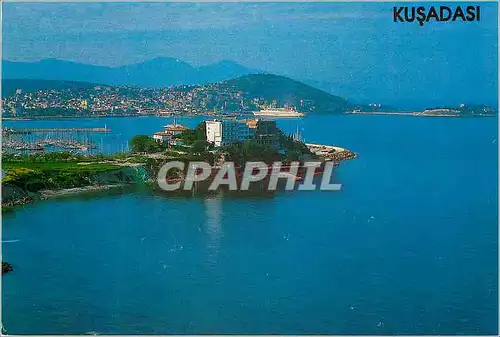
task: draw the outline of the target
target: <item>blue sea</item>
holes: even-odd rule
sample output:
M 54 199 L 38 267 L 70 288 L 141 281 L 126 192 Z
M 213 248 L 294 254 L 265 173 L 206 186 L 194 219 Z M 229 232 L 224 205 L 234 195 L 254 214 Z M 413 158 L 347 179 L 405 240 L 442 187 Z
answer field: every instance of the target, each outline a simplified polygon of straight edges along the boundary
M 341 163 L 332 180 L 343 185 L 339 192 L 283 192 L 267 197 L 171 197 L 139 189 L 37 202 L 3 215 L 3 260 L 13 264 L 15 270 L 2 278 L 2 323 L 9 334 L 394 334 L 498 334 L 498 118 L 456 118 L 393 116 L 316 115 L 297 120 L 279 120 L 278 125 L 287 132 L 301 131 L 307 142 L 341 146 L 360 154 L 357 159 Z M 137 133 L 152 134 L 173 120 L 159 117 L 75 119 L 3 122 L 4 126 L 33 127 L 109 126 L 114 132 L 99 136 L 109 152 Z M 202 120 L 194 117 L 177 121 L 193 127 Z

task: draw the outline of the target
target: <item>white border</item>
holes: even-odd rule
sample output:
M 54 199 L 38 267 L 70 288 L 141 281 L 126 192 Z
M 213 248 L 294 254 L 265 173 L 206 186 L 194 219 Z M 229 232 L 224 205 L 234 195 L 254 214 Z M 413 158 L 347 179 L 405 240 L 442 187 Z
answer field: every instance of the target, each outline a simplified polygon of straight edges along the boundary
M 374 0 L 367 1 L 363 0 L 340 1 L 336 0 L 278 0 L 274 1 L 262 0 L 249 0 L 245 1 L 231 0 L 225 0 L 221 1 L 213 0 L 181 0 L 177 1 L 161 0 L 152 0 L 146 1 L 138 0 L 134 1 L 118 0 L 75 0 L 71 1 L 57 0 L 38 0 L 34 1 L 26 0 L 0 0 L 1 4 L 6 3 L 87 3 L 91 2 L 102 3 L 136 3 L 140 2 L 149 3 L 234 3 L 242 2 L 261 3 L 291 3 L 295 2 L 318 3 L 390 3 L 471 3 L 497 3 L 497 12 L 498 16 L 497 23 L 497 28 L 500 28 L 500 13 L 499 9 L 500 5 L 499 1 L 481 0 L 468 1 L 466 0 L 440 1 L 425 0 L 421 1 L 403 0 L 394 1 Z M 500 248 L 500 221 L 498 217 L 499 214 L 497 210 L 497 220 L 499 224 L 497 228 L 497 261 L 498 265 L 497 274 L 497 291 L 498 299 L 497 308 L 498 320 L 497 335 L 473 335 L 474 337 L 485 336 L 499 336 L 500 332 Z M 149 336 L 153 337 L 164 336 L 209 336 L 207 335 L 119 335 L 124 337 Z M 500 76 L 499 65 L 497 64 L 498 79 L 497 86 L 499 93 L 497 97 L 497 111 L 499 110 L 500 82 Z M 498 151 L 500 154 L 500 141 L 498 138 L 498 130 L 500 130 L 500 116 L 497 116 L 498 129 L 497 130 L 497 145 Z M 3 8 L 0 8 L 0 33 L 3 33 Z M 2 59 L 2 50 L 3 34 L 0 34 L 0 62 Z M 308 336 L 338 336 L 347 337 L 360 335 L 310 335 Z M 403 335 L 408 337 L 417 336 L 429 337 L 438 335 Z M 60 335 L 19 335 L 22 336 L 62 336 Z M 2 237 L 3 221 L 0 230 L 0 242 Z M 497 39 L 500 43 L 500 29 L 498 29 Z M 246 336 L 244 335 L 213 335 L 216 336 Z M 500 209 L 500 199 L 497 195 L 498 209 Z M 119 336 L 116 334 L 112 335 L 100 334 L 98 336 Z M 2 246 L 0 243 L 0 261 L 2 256 Z M 0 295 L 1 296 L 2 279 L 0 276 Z M 382 337 L 390 337 L 395 335 L 375 335 Z M 1 323 L 2 306 L 0 305 L 0 325 Z M 308 335 L 286 335 L 291 336 L 303 337 Z M 87 335 L 63 335 L 66 336 L 89 336 Z M 499 167 L 500 161 L 497 159 L 497 171 Z M 498 172 L 498 183 L 500 180 L 500 169 Z M 256 337 L 269 335 L 251 335 Z M 500 189 L 497 183 L 497 194 Z M 0 79 L 1 77 L 1 62 L 0 63 Z M 0 117 L 0 127 L 3 125 Z M 467 336 L 469 335 L 456 334 L 460 336 Z M 2 220 L 2 215 L 0 211 L 0 220 Z M 0 297 L 0 304 L 4 298 Z M 0 91 L 0 103 L 1 101 L 1 89 Z M 498 41 L 496 45 L 500 48 Z M 0 154 L 1 152 L 1 141 L 0 143 Z M 15 335 L 4 335 L 7 336 L 17 336 Z M 497 63 L 499 62 L 497 53 Z M 1 155 L 0 157 L 0 167 L 1 165 Z M 0 185 L 0 194 L 1 192 L 1 183 Z M 446 335 L 450 337 L 455 335 Z

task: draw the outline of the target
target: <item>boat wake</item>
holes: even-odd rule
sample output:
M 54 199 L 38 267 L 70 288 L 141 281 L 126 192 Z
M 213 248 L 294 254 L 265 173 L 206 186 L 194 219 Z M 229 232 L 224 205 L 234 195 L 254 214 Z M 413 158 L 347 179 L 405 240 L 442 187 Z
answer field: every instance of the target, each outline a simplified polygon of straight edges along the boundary
M 2 240 L 2 243 L 13 243 L 21 241 L 17 239 L 15 240 Z

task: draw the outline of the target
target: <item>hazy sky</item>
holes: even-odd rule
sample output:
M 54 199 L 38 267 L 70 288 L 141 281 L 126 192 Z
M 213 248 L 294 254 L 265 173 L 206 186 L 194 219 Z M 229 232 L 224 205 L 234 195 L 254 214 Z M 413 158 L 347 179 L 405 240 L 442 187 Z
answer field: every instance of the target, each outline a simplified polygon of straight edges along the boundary
M 481 22 L 429 23 L 421 27 L 416 23 L 394 23 L 392 13 L 393 3 L 186 3 L 75 3 L 71 4 L 49 3 L 8 3 L 3 5 L 3 58 L 8 60 L 31 61 L 47 58 L 56 58 L 100 65 L 116 66 L 164 56 L 179 58 L 194 65 L 200 65 L 222 60 L 233 60 L 247 66 L 285 75 L 295 78 L 330 82 L 340 95 L 358 90 L 359 96 L 392 102 L 424 98 L 442 102 L 453 100 L 495 103 L 497 94 L 497 3 L 481 3 Z M 398 5 L 411 6 L 408 2 Z M 447 3 L 454 7 L 458 3 Z

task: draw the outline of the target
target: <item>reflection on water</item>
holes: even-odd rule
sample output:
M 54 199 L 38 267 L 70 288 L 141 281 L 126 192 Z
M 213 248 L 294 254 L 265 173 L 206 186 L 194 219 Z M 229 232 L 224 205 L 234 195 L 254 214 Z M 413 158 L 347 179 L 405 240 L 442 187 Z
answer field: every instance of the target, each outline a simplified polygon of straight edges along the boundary
M 208 239 L 206 243 L 207 252 L 206 254 L 208 262 L 210 266 L 214 266 L 217 262 L 217 257 L 220 249 L 220 245 L 221 239 L 223 235 L 221 225 L 222 209 L 221 200 L 222 196 L 219 195 L 211 198 L 206 198 L 204 201 L 206 218 L 205 229 Z

